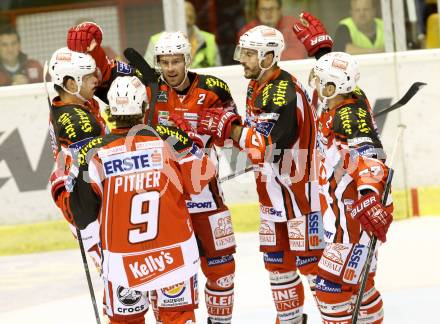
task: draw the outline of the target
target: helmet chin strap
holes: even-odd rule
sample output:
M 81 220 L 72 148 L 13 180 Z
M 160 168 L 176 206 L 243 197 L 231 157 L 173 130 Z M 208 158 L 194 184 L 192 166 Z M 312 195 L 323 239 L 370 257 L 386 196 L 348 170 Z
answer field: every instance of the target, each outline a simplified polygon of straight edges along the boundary
M 63 86 L 63 90 L 72 95 L 73 95 L 79 99 L 84 102 L 86 102 L 89 100 L 85 99 L 81 94 L 80 96 L 80 91 L 81 87 L 80 87 L 77 82 L 78 88 L 79 89 L 75 92 L 72 92 L 67 89 Z
M 261 70 L 257 78 L 256 78 L 253 80 L 259 81 L 264 73 L 265 72 L 274 66 L 275 62 L 276 64 L 275 60 L 272 60 L 272 64 L 268 67 L 267 68 L 263 68 L 261 65 L 262 60 L 259 60 L 259 67 Z

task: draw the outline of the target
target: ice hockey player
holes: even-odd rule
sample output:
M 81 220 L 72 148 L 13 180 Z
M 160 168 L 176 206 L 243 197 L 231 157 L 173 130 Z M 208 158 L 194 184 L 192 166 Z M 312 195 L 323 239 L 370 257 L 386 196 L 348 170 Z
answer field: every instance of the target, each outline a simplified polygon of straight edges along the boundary
M 88 54 L 74 52 L 65 47 L 55 51 L 50 60 L 48 70 L 58 96 L 53 99 L 50 108 L 49 130 L 51 137 L 51 143 L 56 165 L 50 179 L 52 197 L 68 222 L 74 236 L 76 236 L 76 230 L 72 224 L 72 217 L 68 203 L 69 194 L 64 185 L 68 171 L 72 162 L 72 153 L 93 138 L 106 133 L 105 121 L 100 116 L 98 102 L 92 98 L 98 85 L 98 78 L 96 74 L 96 65 L 94 59 Z M 92 235 L 95 229 L 89 228 L 84 235 L 84 244 L 98 269 L 101 265 L 99 242 L 96 235 Z
M 186 133 L 175 127 L 159 125 L 153 128 L 141 124 L 147 105 L 146 88 L 136 76 L 116 77 L 108 93 L 110 117 L 117 125 L 111 134 L 94 138 L 77 153 L 79 170 L 74 182 L 67 185 L 72 191 L 70 195 L 70 207 L 75 225 L 82 230 L 93 224 L 99 227 L 103 253 L 103 275 L 105 291 L 104 311 L 112 323 L 145 324 L 144 316 L 148 308 L 147 291 L 156 290 L 159 304 L 159 321 L 164 324 L 185 324 L 195 322 L 194 307 L 174 309 L 167 307 L 161 309 L 161 302 L 167 306 L 167 298 L 184 301 L 197 299 L 193 281 L 199 266 L 199 256 L 197 244 L 185 199 L 188 195 L 199 193 L 216 174 L 216 168 L 207 155 L 203 154 Z
M 200 132 L 222 139 L 231 138 L 245 151 L 253 164 L 260 206 L 260 251 L 264 252 L 264 262 L 269 274 L 272 293 L 277 312 L 277 323 L 293 324 L 306 322 L 306 316 L 303 312 L 304 296 L 304 288 L 297 269 L 306 276 L 313 290 L 319 258 L 324 246 L 322 219 L 320 212 L 314 152 L 316 145 L 315 117 L 303 87 L 295 77 L 277 66 L 284 47 L 283 35 L 276 29 L 265 26 L 257 26 L 242 35 L 239 40 L 234 57 L 244 67 L 244 76 L 250 80 L 247 91 L 246 116 L 245 123 L 241 126 L 235 113 L 218 110 L 203 110 L 200 122 Z
M 324 55 L 316 62 L 311 79 L 311 84 L 316 90 L 324 108 L 319 118 L 318 142 L 323 158 L 321 164 L 319 177 L 321 189 L 321 206 L 324 222 L 325 237 L 327 244 L 319 263 L 318 274 L 316 281 L 316 295 L 324 323 L 335 324 L 351 323 L 353 306 L 359 287 L 359 281 L 366 260 L 368 244 L 373 233 L 382 242 L 386 242 L 386 234 L 392 220 L 392 207 L 391 198 L 382 206 L 381 199 L 385 185 L 388 169 L 384 163 L 385 155 L 377 132 L 369 103 L 363 91 L 356 86 L 360 76 L 359 66 L 354 57 L 346 53 L 333 52 Z M 379 292 L 375 289 L 374 280 L 377 259 L 375 254 L 372 267 L 369 274 L 359 317 L 360 323 L 383 323 L 383 304 Z M 301 32 L 304 39 L 312 39 L 317 26 L 322 27 L 318 19 L 306 13 L 303 17 L 304 24 L 293 29 Z
M 180 32 L 164 32 L 156 44 L 154 55 L 155 67 L 160 73 L 159 87 L 153 120 L 153 124 L 170 125 L 175 125 L 185 131 L 196 132 L 199 114 L 202 109 L 214 107 L 221 108 L 226 111 L 236 111 L 236 107 L 226 83 L 218 78 L 208 75 L 202 75 L 188 71 L 191 61 L 191 47 L 186 36 Z M 235 239 L 233 231 L 230 212 L 224 202 L 218 178 L 214 178 L 200 194 L 192 195 L 187 201 L 187 206 L 192 218 L 196 237 L 200 246 L 201 262 L 201 268 L 207 279 L 205 290 L 205 297 L 208 314 L 208 321 L 212 323 L 231 323 L 233 306 L 235 261 L 233 255 L 235 251 Z M 110 67 L 115 65 L 119 68 L 120 62 L 108 62 L 100 43 L 102 39 L 102 31 L 93 24 L 82 24 L 74 28 L 70 29 L 68 39 L 69 48 L 78 51 L 88 51 L 96 60 L 98 66 L 105 76 Z M 222 141 L 215 141 L 209 136 L 203 136 L 197 141 L 203 143 L 204 148 L 209 150 L 210 158 L 217 160 L 217 155 L 213 145 L 224 146 Z M 146 92 L 151 96 L 151 91 L 149 87 Z

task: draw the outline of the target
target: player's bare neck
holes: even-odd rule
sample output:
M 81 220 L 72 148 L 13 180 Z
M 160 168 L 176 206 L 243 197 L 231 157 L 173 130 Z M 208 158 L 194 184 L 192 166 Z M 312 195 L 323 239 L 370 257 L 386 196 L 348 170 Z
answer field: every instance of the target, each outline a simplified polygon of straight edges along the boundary
M 328 100 L 328 102 L 327 106 L 329 110 L 332 110 L 338 107 L 345 99 L 343 96 L 339 95 L 337 95 L 337 96 L 333 98 Z

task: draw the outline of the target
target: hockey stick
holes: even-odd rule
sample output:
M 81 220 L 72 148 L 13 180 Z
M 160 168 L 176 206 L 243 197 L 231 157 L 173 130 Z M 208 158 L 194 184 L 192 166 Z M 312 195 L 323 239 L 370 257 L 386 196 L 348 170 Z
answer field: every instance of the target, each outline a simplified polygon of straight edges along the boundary
M 147 123 L 148 126 L 151 126 L 155 111 L 155 106 L 157 101 L 158 85 L 158 76 L 153 68 L 152 69 L 139 52 L 132 48 L 126 48 L 124 51 L 124 55 L 131 65 L 139 71 L 142 76 L 142 80 L 145 85 L 150 87 L 152 96 L 149 108 Z
M 101 324 L 100 318 L 95 296 L 88 265 L 84 247 L 80 230 L 76 227 L 76 233 L 81 253 L 82 260 L 86 276 L 87 282 L 92 303 L 94 311 L 96 322 L 97 324 Z M 47 79 L 46 79 L 48 71 L 48 62 L 46 61 L 44 65 L 43 74 L 43 80 L 46 93 L 48 102 L 49 112 L 52 117 L 53 117 L 51 102 L 47 84 Z
M 402 98 L 395 103 L 389 107 L 382 110 L 374 114 L 374 118 L 390 112 L 399 108 L 407 104 L 418 91 L 422 88 L 427 85 L 426 83 L 422 82 L 416 82 L 411 85 L 411 86 L 407 91 Z
M 423 82 L 414 82 L 411 86 L 403 96 L 402 98 L 392 105 L 374 114 L 373 117 L 377 117 L 390 112 L 394 110 L 398 109 L 407 104 L 414 96 L 419 90 L 427 84 Z M 219 179 L 219 183 L 221 183 L 232 179 L 238 176 L 253 170 L 253 166 L 250 166 L 242 170 L 230 174 Z
M 368 250 L 365 266 L 362 272 L 362 276 L 361 283 L 356 300 L 355 305 L 352 316 L 351 324 L 356 324 L 357 322 L 360 309 L 362 302 L 363 297 L 365 290 L 366 284 L 370 270 L 371 264 L 376 246 L 377 242 L 377 237 L 373 236 L 370 242 Z M 392 180 L 394 174 L 394 170 L 390 167 L 389 170 L 382 199 L 382 205 L 385 205 L 387 201 L 391 186 Z M 402 124 L 398 126 L 400 129 L 395 141 L 393 151 L 391 155 L 390 161 L 389 165 L 392 166 L 393 162 L 396 152 L 399 140 L 404 131 L 406 126 Z

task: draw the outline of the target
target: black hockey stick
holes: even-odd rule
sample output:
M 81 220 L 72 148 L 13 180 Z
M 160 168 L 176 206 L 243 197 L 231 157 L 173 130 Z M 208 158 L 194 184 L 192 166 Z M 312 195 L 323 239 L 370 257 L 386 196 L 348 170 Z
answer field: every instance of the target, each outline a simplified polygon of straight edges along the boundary
M 86 276 L 87 282 L 92 303 L 94 311 L 96 322 L 97 324 L 101 324 L 99 313 L 92 283 L 89 269 L 86 256 L 82 238 L 80 230 L 76 227 L 76 232 L 77 238 L 79 245 L 83 264 Z M 48 71 L 48 62 L 46 61 L 44 66 L 43 75 L 43 80 L 48 102 L 49 112 L 51 116 L 51 119 L 53 119 L 53 114 L 51 106 L 51 101 L 47 85 L 47 79 L 46 79 Z
M 390 112 L 399 108 L 407 104 L 417 92 L 427 84 L 423 82 L 416 82 L 411 85 L 411 86 L 401 99 L 389 107 L 382 110 L 373 115 L 375 116 L 373 117 L 377 117 Z
M 124 55 L 131 65 L 140 73 L 142 81 L 145 85 L 150 87 L 152 96 L 149 108 L 147 123 L 147 125 L 151 126 L 155 111 L 155 106 L 157 101 L 158 85 L 158 76 L 154 69 L 150 67 L 141 54 L 132 48 L 126 48 L 124 51 Z
M 101 324 L 100 318 L 97 305 L 96 298 L 94 293 L 93 284 L 91 280 L 91 277 L 88 265 L 84 247 L 81 233 L 79 229 L 80 228 L 76 228 L 76 232 L 79 245 L 81 253 L 83 264 L 86 275 L 88 287 L 94 310 L 95 317 L 96 321 L 97 324 Z
M 390 112 L 399 108 L 407 104 L 414 96 L 419 90 L 427 84 L 423 82 L 414 82 L 411 86 L 403 96 L 403 97 L 395 103 L 389 107 L 382 110 L 372 116 L 377 117 Z M 219 183 L 221 183 L 232 179 L 238 176 L 253 170 L 253 166 L 249 166 L 249 167 L 223 177 L 219 179 Z
M 363 273 L 361 283 L 356 300 L 355 305 L 352 316 L 351 324 L 356 324 L 357 322 L 360 309 L 364 293 L 373 257 L 377 242 L 377 237 L 373 236 L 371 239 L 366 260 L 366 263 L 362 273 Z M 387 178 L 384 192 L 382 198 L 382 206 L 386 204 L 389 194 L 394 173 L 394 170 L 390 168 Z

